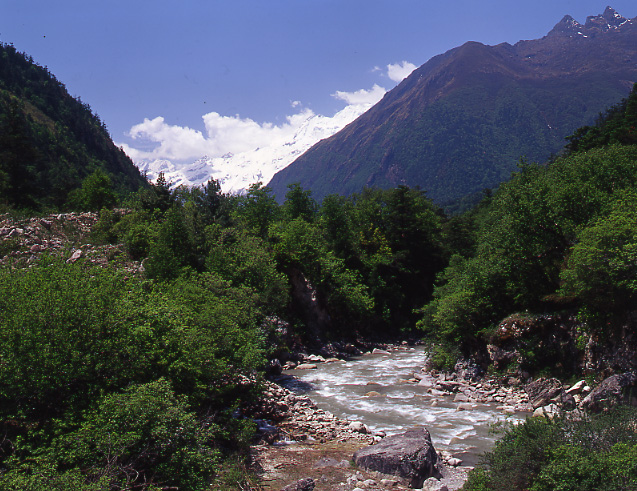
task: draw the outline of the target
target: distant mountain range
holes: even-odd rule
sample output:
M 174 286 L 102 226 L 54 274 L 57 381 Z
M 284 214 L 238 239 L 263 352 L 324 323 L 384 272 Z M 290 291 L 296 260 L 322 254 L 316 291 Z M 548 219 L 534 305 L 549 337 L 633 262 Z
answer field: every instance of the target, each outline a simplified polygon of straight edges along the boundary
M 609 6 L 602 15 L 588 17 L 584 25 L 567 15 L 542 39 L 492 46 L 470 42 L 433 58 L 416 70 L 372 108 L 333 136 L 317 143 L 292 163 L 277 173 L 269 184 L 280 199 L 284 195 L 288 184 L 298 182 L 319 199 L 330 193 L 349 194 L 360 191 L 364 186 L 391 187 L 402 184 L 421 186 L 435 202 L 444 205 L 507 180 L 522 155 L 528 160 L 543 162 L 563 147 L 565 138 L 580 126 L 591 123 L 599 113 L 626 96 L 637 78 L 637 19 L 627 20 Z
M 205 156 L 190 164 L 179 165 L 164 159 L 136 161 L 138 168 L 153 180 L 162 172 L 167 180 L 173 186 L 185 185 L 197 186 L 207 182 L 211 178 L 218 179 L 224 192 L 240 193 L 256 182 L 268 183 L 275 173 L 287 166 L 317 142 L 336 133 L 370 108 L 373 104 L 357 104 L 348 106 L 330 118 L 314 114 L 310 116 L 288 140 L 279 145 L 259 148 L 250 151 L 211 158 Z

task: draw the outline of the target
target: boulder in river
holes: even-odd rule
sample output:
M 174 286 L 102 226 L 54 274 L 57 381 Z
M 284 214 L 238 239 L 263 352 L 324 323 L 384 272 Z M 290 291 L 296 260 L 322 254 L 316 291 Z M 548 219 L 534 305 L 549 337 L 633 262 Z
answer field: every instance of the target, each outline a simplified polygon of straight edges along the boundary
M 433 446 L 429 432 L 424 428 L 417 428 L 401 434 L 387 437 L 378 443 L 359 450 L 354 454 L 354 462 L 359 466 L 367 470 L 397 476 L 408 480 L 412 487 L 420 488 L 426 479 L 439 474 L 436 467 L 437 461 L 437 454 Z
M 389 355 L 390 353 L 389 351 L 381 349 L 375 348 L 372 350 L 372 354 L 378 354 Z
M 365 434 L 369 434 L 370 432 L 369 428 L 364 424 L 358 421 L 354 421 L 349 424 L 348 429 L 354 432 Z
M 422 491 L 448 491 L 448 487 L 439 480 L 433 477 L 428 479 L 424 482 L 422 487 Z

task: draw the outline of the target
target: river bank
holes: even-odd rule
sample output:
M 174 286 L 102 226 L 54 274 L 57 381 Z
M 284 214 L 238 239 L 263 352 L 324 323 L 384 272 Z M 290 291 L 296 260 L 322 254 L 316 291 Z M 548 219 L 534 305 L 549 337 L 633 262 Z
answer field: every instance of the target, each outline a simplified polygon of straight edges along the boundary
M 583 380 L 570 386 L 554 378 L 524 379 L 507 376 L 490 376 L 469 362 L 459 362 L 452 374 L 429 370 L 424 347 L 402 344 L 371 347 L 360 355 L 326 358 L 322 355 L 302 353 L 269 382 L 257 417 L 263 442 L 253 447 L 254 468 L 261 477 L 264 489 L 278 490 L 303 478 L 313 478 L 317 489 L 350 491 L 354 489 L 407 488 L 406 483 L 390 476 L 376 475 L 354 467 L 350 462 L 356 450 L 414 426 L 426 427 L 431 433 L 433 444 L 438 453 L 442 480 L 430 482 L 428 489 L 460 489 L 470 469 L 479 462 L 480 454 L 489 450 L 495 438 L 489 431 L 491 423 L 498 420 L 515 424 L 532 415 L 552 417 L 564 410 L 594 410 L 596 401 L 609 400 L 617 389 L 635 381 L 626 375 L 610 377 L 593 389 Z
M 405 490 L 410 489 L 403 479 L 355 468 L 351 458 L 357 450 L 377 442 L 385 436 L 383 431 L 373 432 L 363 423 L 343 420 L 320 408 L 307 397 L 297 395 L 273 382 L 266 382 L 266 400 L 262 401 L 264 410 L 257 416 L 269 416 L 276 425 L 271 425 L 263 419 L 257 419 L 261 441 L 251 447 L 252 470 L 260 477 L 261 489 L 278 491 L 303 480 L 312 480 L 317 490 L 328 490 L 351 491 L 355 489 L 384 489 Z M 437 488 L 432 485 L 429 489 L 459 490 L 466 479 L 469 467 L 456 468 L 444 462 L 441 454 L 440 475 Z
M 373 409 L 377 405 L 396 405 L 399 398 L 417 405 L 421 414 L 440 420 L 461 421 L 457 427 L 475 447 L 488 432 L 488 424 L 471 440 L 469 427 L 476 423 L 482 424 L 491 418 L 484 412 L 486 408 L 507 418 L 507 410 L 518 411 L 527 408 L 525 394 L 511 388 L 499 387 L 487 380 L 476 383 L 455 375 L 430 372 L 425 369 L 424 348 L 404 345 L 379 345 L 351 359 L 326 358 L 321 355 L 298 355 L 298 362 L 268 383 L 258 422 L 261 428 L 262 444 L 253 447 L 254 468 L 261 477 L 264 489 L 278 489 L 299 479 L 313 477 L 318 489 L 352 490 L 356 488 L 379 489 L 386 487 L 409 489 L 400 479 L 369 473 L 351 466 L 350 462 L 355 451 L 388 435 L 399 433 L 401 424 L 398 419 L 391 424 L 381 418 L 379 424 L 365 424 L 369 414 L 357 419 L 352 413 L 339 412 L 339 417 L 324 409 L 325 398 L 334 397 L 339 387 L 346 392 L 343 402 L 347 405 Z M 438 450 L 442 481 L 431 483 L 431 489 L 460 489 L 471 466 L 462 462 L 466 452 L 452 452 L 459 442 L 452 430 L 453 423 L 448 423 L 437 435 L 444 439 L 444 445 L 434 438 L 434 446 Z M 344 376 L 352 366 L 365 367 L 371 361 L 383 375 L 367 374 L 371 380 L 355 380 L 359 375 Z M 334 387 L 322 387 L 329 395 L 321 394 L 315 378 L 321 372 Z M 393 374 L 391 365 L 399 366 Z M 437 425 L 424 423 L 428 429 Z M 419 424 L 406 420 L 405 425 Z M 389 412 L 389 418 L 400 417 Z M 406 396 L 410 391 L 414 393 L 412 397 Z M 411 406 L 407 411 L 417 412 Z

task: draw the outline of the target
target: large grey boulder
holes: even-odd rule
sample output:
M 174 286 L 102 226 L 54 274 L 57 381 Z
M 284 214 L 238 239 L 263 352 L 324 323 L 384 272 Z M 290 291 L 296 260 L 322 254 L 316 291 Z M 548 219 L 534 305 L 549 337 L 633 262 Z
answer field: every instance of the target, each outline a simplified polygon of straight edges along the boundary
M 367 470 L 397 476 L 408 480 L 411 486 L 420 488 L 425 479 L 439 474 L 436 468 L 437 460 L 437 454 L 433 446 L 429 432 L 424 428 L 418 428 L 399 435 L 390 436 L 385 438 L 378 443 L 359 450 L 353 455 L 355 464 Z
M 627 373 L 614 375 L 605 379 L 602 383 L 585 397 L 580 404 L 580 407 L 595 412 L 601 411 L 620 402 L 623 402 L 628 404 L 637 405 L 637 374 L 630 372 Z
M 529 402 L 532 406 L 535 409 L 549 405 L 551 403 L 556 403 L 562 407 L 567 408 L 571 408 L 575 406 L 575 402 L 571 394 L 565 392 L 562 384 L 558 379 L 554 378 L 544 379 L 546 378 L 540 378 L 528 384 L 525 389 L 529 397 Z

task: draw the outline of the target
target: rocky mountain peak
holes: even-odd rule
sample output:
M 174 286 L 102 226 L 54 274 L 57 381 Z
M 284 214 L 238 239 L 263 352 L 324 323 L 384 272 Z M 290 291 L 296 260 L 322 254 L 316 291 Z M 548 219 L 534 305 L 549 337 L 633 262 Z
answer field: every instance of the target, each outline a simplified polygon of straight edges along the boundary
M 572 16 L 567 15 L 559 22 L 555 26 L 548 35 L 566 35 L 570 37 L 577 35 L 585 37 L 593 36 L 600 32 L 619 29 L 626 24 L 631 24 L 632 20 L 626 18 L 620 15 L 616 10 L 608 5 L 602 14 L 587 17 L 585 24 L 578 23 Z
M 603 30 L 616 29 L 620 27 L 624 24 L 630 21 L 619 14 L 611 7 L 607 6 L 604 12 L 600 15 L 587 17 L 585 25 L 586 28 L 594 28 Z
M 570 34 L 575 33 L 583 27 L 580 23 L 576 21 L 573 17 L 569 15 L 565 15 L 554 27 L 549 33 L 549 35 L 556 34 Z
M 491 46 L 470 42 L 435 57 L 416 70 L 401 84 L 391 91 L 376 105 L 328 139 L 321 140 L 273 177 L 269 185 L 277 196 L 284 196 L 289 183 L 298 182 L 318 199 L 333 193 L 348 194 L 360 192 L 363 186 L 393 187 L 403 184 L 420 185 L 434 202 L 443 205 L 501 182 L 516 168 L 519 154 L 539 162 L 563 148 L 564 138 L 580 126 L 591 123 L 599 112 L 626 96 L 637 76 L 637 19 L 627 20 L 608 7 L 601 15 L 590 17 L 585 25 L 566 15 L 548 35 L 538 39 Z

